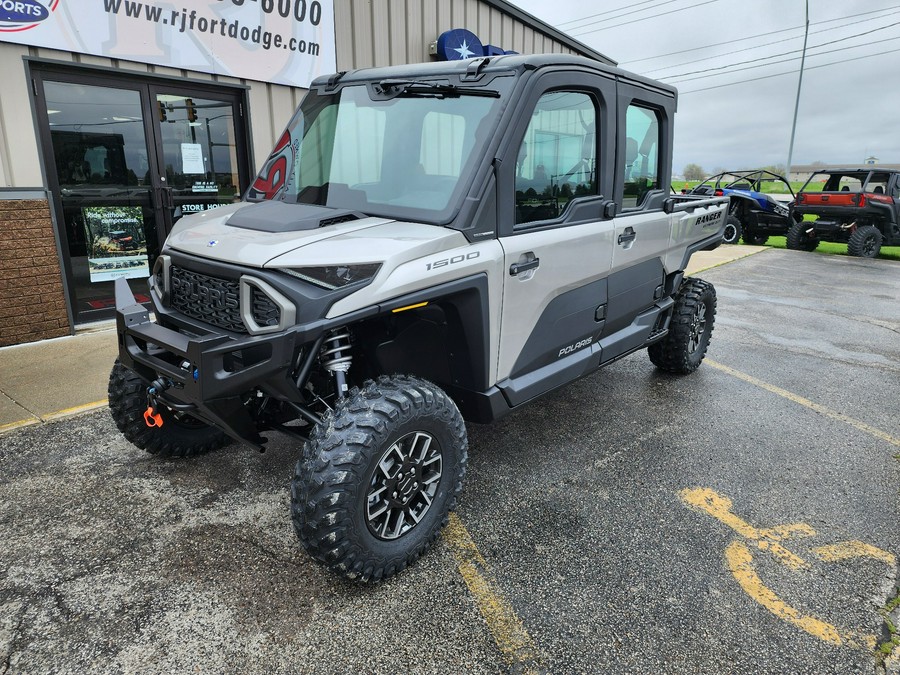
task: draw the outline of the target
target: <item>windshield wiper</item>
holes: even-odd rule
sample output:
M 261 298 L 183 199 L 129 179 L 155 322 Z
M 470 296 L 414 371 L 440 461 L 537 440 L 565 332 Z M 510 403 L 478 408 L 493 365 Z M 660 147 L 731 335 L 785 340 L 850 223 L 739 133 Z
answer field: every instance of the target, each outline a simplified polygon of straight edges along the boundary
M 381 93 L 389 98 L 401 97 L 458 98 L 462 96 L 469 96 L 499 98 L 501 94 L 497 91 L 485 89 L 478 87 L 464 87 L 448 84 L 442 84 L 426 81 L 391 79 L 387 79 L 377 83 Z

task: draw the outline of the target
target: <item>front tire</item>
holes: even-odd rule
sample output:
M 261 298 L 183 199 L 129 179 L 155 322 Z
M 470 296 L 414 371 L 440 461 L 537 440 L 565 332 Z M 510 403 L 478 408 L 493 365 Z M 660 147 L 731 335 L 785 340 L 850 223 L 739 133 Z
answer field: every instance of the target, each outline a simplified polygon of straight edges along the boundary
M 748 245 L 763 245 L 769 240 L 769 235 L 756 233 L 751 231 L 745 230 L 742 236 L 743 238 L 743 242 Z
M 374 582 L 392 576 L 417 560 L 433 543 L 460 495 L 467 458 L 467 438 L 465 424 L 455 404 L 440 388 L 420 378 L 400 376 L 381 377 L 337 404 L 314 429 L 297 464 L 291 490 L 292 519 L 297 534 L 306 551 L 330 569 L 351 579 Z
M 848 241 L 848 254 L 852 256 L 870 258 L 877 258 L 879 254 L 883 239 L 882 233 L 875 226 L 869 225 L 868 226 L 858 227 L 851 235 Z
M 108 396 L 110 413 L 117 426 L 128 441 L 147 452 L 164 457 L 188 457 L 207 453 L 231 444 L 231 439 L 221 431 L 188 415 L 180 414 L 160 405 L 157 411 L 163 420 L 162 426 L 148 427 L 143 416 L 148 405 L 147 385 L 137 374 L 116 360 L 111 372 L 108 387 Z
M 713 329 L 717 302 L 714 286 L 700 279 L 688 278 L 682 284 L 676 296 L 668 334 L 661 340 L 651 345 L 648 349 L 650 359 L 659 369 L 676 374 L 688 374 L 696 370 L 702 362 L 708 347 Z
M 810 236 L 807 232 L 809 225 L 804 221 L 800 221 L 791 226 L 788 231 L 786 237 L 786 245 L 788 249 L 795 250 L 800 250 L 809 252 L 813 251 L 817 248 L 819 241 L 815 236 Z
M 742 235 L 742 226 L 740 220 L 735 216 L 729 215 L 726 220 L 725 229 L 723 235 L 723 243 L 728 244 L 738 244 Z

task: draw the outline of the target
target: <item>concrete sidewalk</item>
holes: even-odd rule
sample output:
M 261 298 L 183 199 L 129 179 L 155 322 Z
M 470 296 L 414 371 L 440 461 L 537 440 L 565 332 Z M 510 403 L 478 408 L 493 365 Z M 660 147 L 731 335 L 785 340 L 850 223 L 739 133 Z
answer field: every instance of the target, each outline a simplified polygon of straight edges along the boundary
M 106 405 L 108 375 L 117 354 L 117 343 L 114 322 L 109 321 L 68 337 L 0 348 L 0 433 L 23 426 L 45 422 L 101 407 Z M 723 246 L 715 250 L 695 254 L 687 270 L 690 275 L 765 250 L 763 246 Z

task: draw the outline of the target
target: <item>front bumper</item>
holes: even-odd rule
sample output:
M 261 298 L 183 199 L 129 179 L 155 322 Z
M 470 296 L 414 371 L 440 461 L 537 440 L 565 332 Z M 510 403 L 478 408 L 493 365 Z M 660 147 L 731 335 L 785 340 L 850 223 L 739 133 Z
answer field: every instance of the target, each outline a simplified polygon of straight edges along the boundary
M 149 383 L 161 377 L 169 386 L 158 397 L 160 401 L 174 410 L 188 413 L 221 429 L 233 438 L 259 449 L 263 443 L 247 405 L 249 394 L 258 389 L 278 399 L 301 403 L 299 389 L 291 377 L 304 346 L 314 344 L 325 329 L 325 325 L 289 329 L 278 333 L 254 336 L 236 336 L 213 331 L 200 335 L 189 335 L 151 321 L 148 310 L 136 301 L 126 279 L 115 280 L 116 318 L 120 361 Z M 157 305 L 157 299 L 151 281 L 151 296 Z

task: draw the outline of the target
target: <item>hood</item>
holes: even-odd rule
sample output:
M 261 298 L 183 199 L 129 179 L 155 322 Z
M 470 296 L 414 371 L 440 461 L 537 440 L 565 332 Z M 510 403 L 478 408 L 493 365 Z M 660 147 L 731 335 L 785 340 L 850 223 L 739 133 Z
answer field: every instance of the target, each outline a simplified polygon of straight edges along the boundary
M 243 202 L 181 218 L 173 229 L 166 242 L 166 248 L 202 257 L 253 267 L 262 267 L 274 259 L 315 242 L 393 222 L 386 218 L 368 217 L 359 213 L 301 204 L 286 204 L 282 202 Z
M 329 238 L 316 241 L 315 245 L 309 245 L 311 241 L 269 262 L 266 267 L 292 268 L 377 262 L 382 263 L 382 273 L 386 273 L 407 262 L 468 244 L 465 237 L 461 232 L 439 226 L 399 221 L 387 221 L 370 218 L 370 226 L 357 228 L 353 230 L 345 229 Z

